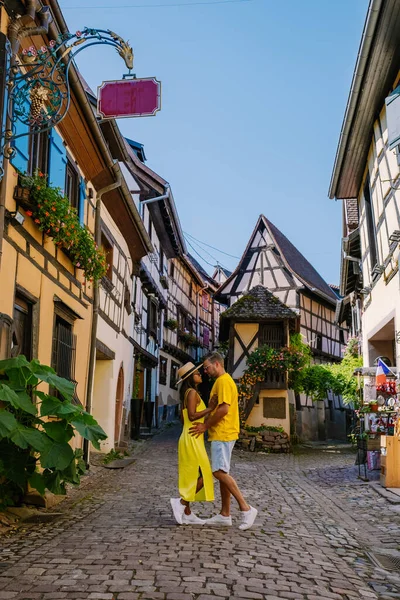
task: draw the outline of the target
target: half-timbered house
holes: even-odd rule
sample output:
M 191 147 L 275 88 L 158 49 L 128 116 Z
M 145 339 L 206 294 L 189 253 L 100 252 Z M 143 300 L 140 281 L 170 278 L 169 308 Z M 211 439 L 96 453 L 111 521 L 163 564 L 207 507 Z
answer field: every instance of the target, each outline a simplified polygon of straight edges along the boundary
M 139 424 L 147 429 L 158 422 L 159 415 L 163 410 L 158 408 L 160 403 L 164 403 L 164 395 L 160 394 L 160 373 L 166 370 L 160 351 L 163 346 L 164 314 L 167 307 L 170 284 L 169 265 L 170 260 L 184 254 L 185 244 L 171 189 L 168 183 L 146 165 L 143 147 L 132 140 L 125 140 L 123 145 L 113 145 L 114 156 L 119 160 L 130 190 L 140 212 L 142 222 L 150 238 L 153 250 L 141 260 L 134 279 L 132 302 L 134 323 L 131 336 L 135 358 L 135 366 L 133 379 L 137 384 L 132 386 L 132 393 L 140 397 L 132 398 L 130 412 L 131 434 L 137 436 Z M 103 127 L 107 130 L 111 125 L 107 123 Z
M 254 350 L 266 344 L 277 351 L 289 345 L 290 335 L 298 330 L 299 318 L 298 313 L 284 305 L 281 301 L 262 285 L 257 285 L 232 304 L 221 316 L 221 323 L 220 340 L 229 342 L 227 366 L 228 371 L 237 382 L 243 374 L 247 365 L 247 359 Z M 246 424 L 252 426 L 259 426 L 263 424 L 268 426 L 283 427 L 286 433 L 290 436 L 291 432 L 291 426 L 288 383 L 287 374 L 276 369 L 266 369 L 264 381 L 255 385 L 253 396 L 242 409 Z
M 160 355 L 160 369 L 159 373 L 160 397 L 160 419 L 169 420 L 176 414 L 179 401 L 178 392 L 176 386 L 176 377 L 177 371 L 185 362 L 190 361 L 197 363 L 215 347 L 215 341 L 218 337 L 220 306 L 213 298 L 218 285 L 191 255 L 181 255 L 180 257 L 172 259 L 169 266 L 169 278 L 168 305 L 164 320 L 164 330 L 163 345 Z M 207 381 L 201 390 L 207 401 Z
M 4 198 L 6 213 L 4 236 L 0 236 L 2 246 L 0 269 L 0 316 L 2 336 L 2 356 L 23 354 L 52 366 L 58 374 L 76 383 L 76 397 L 89 411 L 93 410 L 109 437 L 103 448 L 113 447 L 121 426 L 122 405 L 129 393 L 130 367 L 124 364 L 124 350 L 115 338 L 115 328 L 126 329 L 125 290 L 131 286 L 133 268 L 147 252 L 151 246 L 128 188 L 111 154 L 92 107 L 87 98 L 84 82 L 72 62 L 69 70 L 71 97 L 68 113 L 58 127 L 37 135 L 27 135 L 16 140 L 16 152 L 1 183 L 1 193 Z M 18 180 L 17 172 L 30 174 L 39 169 L 51 186 L 61 188 L 77 212 L 80 223 L 94 238 L 97 222 L 102 233 L 96 241 L 106 249 L 108 266 L 107 273 L 100 286 L 98 329 L 94 330 L 93 307 L 96 301 L 94 286 L 66 252 L 44 233 L 19 198 L 12 197 Z M 67 30 L 61 14 L 56 9 L 47 36 L 22 37 L 21 48 L 44 45 Z M 2 30 L 6 28 L 7 13 L 4 6 L 1 10 Z M 106 324 L 112 328 L 106 332 Z
M 393 368 L 400 365 L 400 294 L 399 289 L 400 211 L 400 6 L 396 0 L 388 0 L 383 3 L 371 0 L 365 24 L 359 53 L 339 141 L 329 192 L 330 198 L 343 199 L 343 233 L 341 267 L 341 291 L 344 296 L 342 313 L 349 321 L 353 333 L 360 336 L 364 366 L 371 373 L 378 357 L 384 357 L 385 362 Z M 370 393 L 376 394 L 372 380 Z
M 291 310 L 297 311 L 300 319 L 300 331 L 304 340 L 311 348 L 315 362 L 331 362 L 340 360 L 346 333 L 335 324 L 337 297 L 331 288 L 298 250 L 265 216 L 261 214 L 242 257 L 236 269 L 220 287 L 216 296 L 218 300 L 230 306 L 245 294 L 257 286 L 263 286 Z M 296 434 L 303 439 L 324 439 L 328 437 L 344 438 L 346 434 L 346 410 L 340 398 L 330 396 L 323 402 L 315 403 L 308 397 L 290 392 L 289 397 L 293 412 L 296 411 Z M 250 333 L 247 345 L 252 341 Z

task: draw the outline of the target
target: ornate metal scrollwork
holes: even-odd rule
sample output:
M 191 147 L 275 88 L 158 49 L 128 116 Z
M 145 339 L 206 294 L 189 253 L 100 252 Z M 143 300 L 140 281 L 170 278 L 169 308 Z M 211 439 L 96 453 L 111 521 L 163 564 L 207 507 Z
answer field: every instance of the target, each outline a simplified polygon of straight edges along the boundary
M 115 47 L 118 53 L 123 59 L 130 74 L 133 67 L 133 52 L 131 46 L 113 31 L 88 28 L 84 28 L 81 32 L 60 34 L 55 40 L 51 40 L 48 45 L 37 48 L 33 46 L 23 50 L 21 58 L 17 59 L 7 73 L 8 100 L 7 105 L 7 124 L 1 134 L 2 152 L 5 158 L 12 158 L 16 151 L 12 144 L 16 139 L 25 135 L 41 133 L 50 129 L 61 122 L 68 110 L 70 103 L 70 96 L 69 69 L 74 58 L 85 48 L 96 45 L 109 45 Z M 26 131 L 17 133 L 16 122 L 26 125 Z

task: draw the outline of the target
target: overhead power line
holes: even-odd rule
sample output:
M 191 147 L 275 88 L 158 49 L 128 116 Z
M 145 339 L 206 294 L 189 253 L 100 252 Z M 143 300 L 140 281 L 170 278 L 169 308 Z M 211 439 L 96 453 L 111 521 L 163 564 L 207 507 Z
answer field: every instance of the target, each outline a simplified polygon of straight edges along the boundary
M 200 254 L 194 247 L 190 242 L 189 239 L 186 238 L 186 241 L 188 244 L 192 249 L 200 258 L 203 261 L 207 264 L 213 267 L 215 267 L 215 265 L 214 265 L 208 261 L 202 256 Z
M 214 267 L 219 266 L 223 267 L 225 269 L 229 270 L 225 265 L 221 263 L 219 259 L 215 256 L 211 254 L 201 246 L 200 245 L 199 243 L 192 239 L 189 239 L 184 233 L 185 240 L 204 262 Z M 203 254 L 202 254 L 194 248 L 193 244 L 197 245 L 199 247 L 200 251 L 207 254 L 210 258 L 214 260 L 214 263 L 212 264 L 206 259 L 205 259 Z
M 210 258 L 214 260 L 214 264 L 215 262 L 219 262 L 218 259 L 204 248 L 197 242 L 191 238 L 189 239 L 185 234 L 185 237 L 186 241 L 190 241 L 194 244 L 199 247 L 202 252 L 206 253 Z
M 99 5 L 91 6 L 62 6 L 62 10 L 95 9 L 107 9 L 152 8 L 184 7 L 198 6 L 203 5 L 210 5 L 208 6 L 224 4 L 243 3 L 253 2 L 257 0 L 218 0 L 214 1 L 207 1 L 185 2 L 179 2 L 164 4 L 156 3 L 158 4 L 144 4 L 122 5 L 103 6 Z
M 203 245 L 204 246 L 211 248 L 216 251 L 227 256 L 237 259 L 240 259 L 240 257 L 230 254 L 215 247 L 211 245 L 199 240 L 190 234 L 184 231 L 184 235 L 189 237 L 193 240 Z

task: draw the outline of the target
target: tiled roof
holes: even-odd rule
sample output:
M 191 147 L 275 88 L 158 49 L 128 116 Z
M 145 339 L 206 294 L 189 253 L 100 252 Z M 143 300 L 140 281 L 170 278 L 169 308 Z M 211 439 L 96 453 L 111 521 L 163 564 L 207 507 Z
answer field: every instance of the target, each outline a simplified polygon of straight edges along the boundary
M 257 285 L 239 299 L 228 309 L 222 315 L 221 317 L 238 320 L 255 320 L 257 321 L 271 319 L 286 319 L 297 318 L 297 314 L 283 303 L 266 288 L 261 285 Z
M 264 217 L 265 221 L 273 236 L 280 250 L 290 269 L 313 291 L 313 288 L 320 291 L 331 299 L 336 301 L 336 297 L 333 291 L 316 270 L 300 252 L 273 223 Z
M 201 274 L 203 278 L 211 278 L 210 276 L 198 261 L 194 258 L 192 254 L 188 253 L 187 252 L 187 257 L 189 258 L 191 262 L 199 273 Z

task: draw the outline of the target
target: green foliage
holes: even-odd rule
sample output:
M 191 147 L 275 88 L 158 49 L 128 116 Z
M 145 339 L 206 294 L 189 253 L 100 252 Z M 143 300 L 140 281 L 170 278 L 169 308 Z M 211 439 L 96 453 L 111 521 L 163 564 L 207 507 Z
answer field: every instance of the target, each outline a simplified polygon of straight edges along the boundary
M 115 450 L 116 449 L 111 449 L 104 457 L 102 460 L 103 465 L 104 464 L 108 464 L 114 460 L 118 460 L 123 458 L 123 456 L 120 452 Z
M 33 176 L 25 175 L 20 175 L 20 182 L 22 186 L 30 189 L 30 199 L 32 203 L 32 210 L 26 210 L 27 215 L 32 218 L 40 230 L 52 237 L 55 244 L 67 251 L 73 264 L 84 271 L 87 278 L 97 280 L 104 276 L 107 269 L 106 258 L 104 252 L 98 248 L 89 230 L 80 224 L 77 212 L 70 204 L 68 199 L 60 188 L 55 188 L 47 185 L 47 177 L 37 170 Z
M 269 426 L 262 424 L 262 425 L 258 427 L 245 425 L 244 429 L 249 432 L 256 433 L 266 431 L 270 431 L 284 433 L 285 431 L 283 427 L 279 426 Z
M 314 400 L 322 400 L 326 397 L 329 390 L 338 395 L 342 396 L 344 403 L 349 404 L 353 402 L 357 408 L 359 401 L 359 395 L 357 378 L 354 375 L 354 371 L 358 368 L 362 366 L 362 357 L 358 355 L 358 338 L 350 338 L 345 350 L 343 358 L 340 363 L 327 364 L 317 364 L 311 365 L 298 373 L 292 382 L 292 389 L 300 393 L 305 393 Z
M 141 372 L 140 370 L 141 360 L 140 355 L 136 355 L 135 373 L 133 385 L 132 396 L 133 399 L 137 399 L 139 398 L 140 390 L 140 376 Z
M 77 485 L 85 468 L 80 449 L 74 451 L 69 443 L 77 431 L 99 449 L 99 442 L 107 437 L 105 433 L 92 416 L 85 412 L 82 407 L 72 403 L 74 392 L 74 384 L 57 376 L 53 369 L 41 364 L 36 360 L 28 362 L 23 355 L 16 358 L 0 361 L 0 455 L 0 508 L 17 502 L 21 499 L 29 484 L 41 494 L 47 489 L 57 494 L 65 494 L 67 482 Z M 57 398 L 37 389 L 42 383 L 46 383 L 59 392 L 63 400 Z
M 186 346 L 191 346 L 195 347 L 198 343 L 196 336 L 190 333 L 183 331 L 178 331 L 178 340 L 184 344 Z
M 176 330 L 178 326 L 178 321 L 174 319 L 170 318 L 172 319 L 167 319 L 164 323 L 165 327 L 166 327 L 171 330 Z
M 357 379 L 354 375 L 354 371 L 362 365 L 362 358 L 358 353 L 359 347 L 358 338 L 350 338 L 341 362 L 333 364 L 311 364 L 312 354 L 309 346 L 303 343 L 300 334 L 291 335 L 289 346 L 279 350 L 273 349 L 266 345 L 260 347 L 251 353 L 247 361 L 247 368 L 239 381 L 238 386 L 240 405 L 240 414 L 242 422 L 245 418 L 247 405 L 254 393 L 254 387 L 257 382 L 264 380 L 268 368 L 288 372 L 288 387 L 298 393 L 304 393 L 316 401 L 325 399 L 329 391 L 342 396 L 344 403 L 359 405 L 359 392 Z

